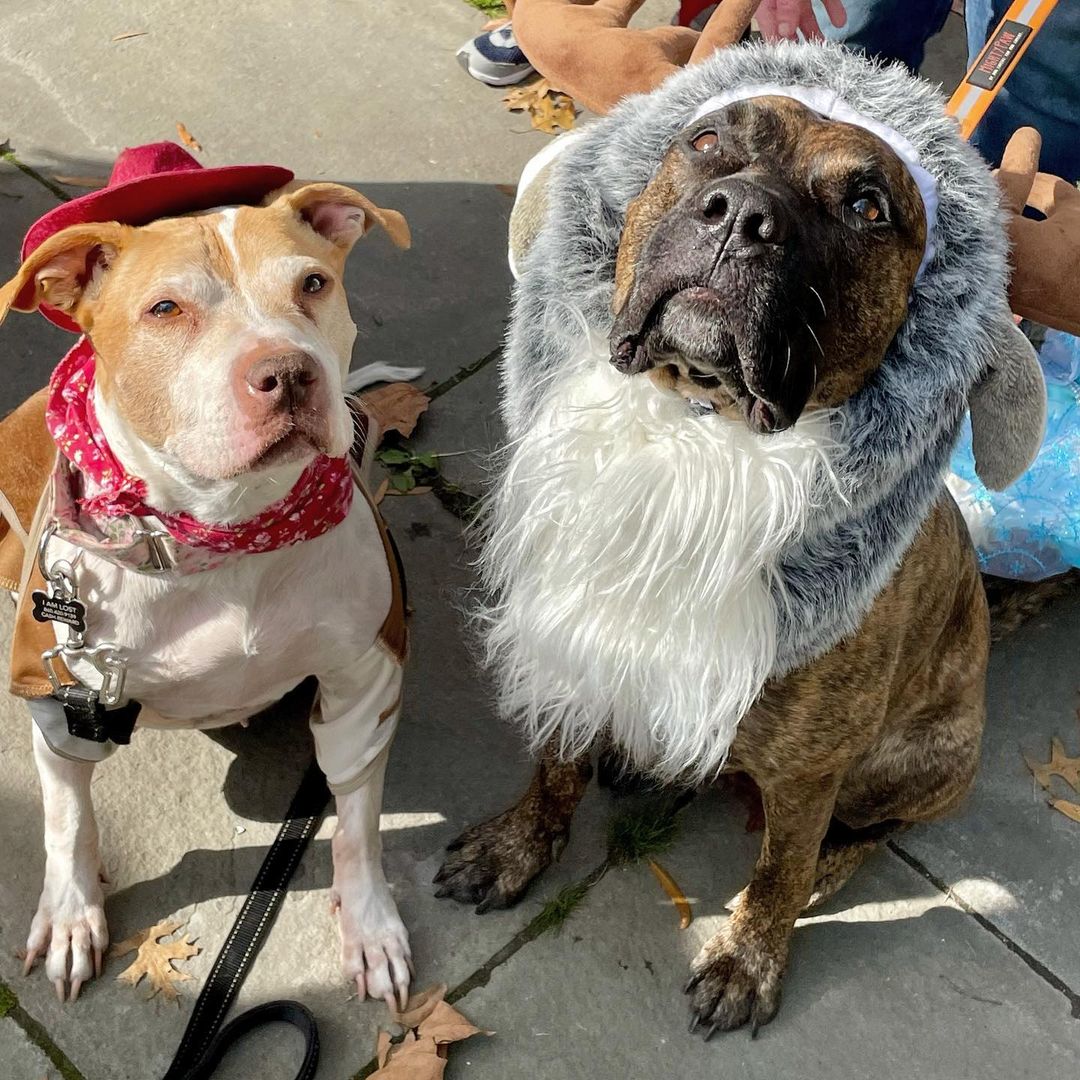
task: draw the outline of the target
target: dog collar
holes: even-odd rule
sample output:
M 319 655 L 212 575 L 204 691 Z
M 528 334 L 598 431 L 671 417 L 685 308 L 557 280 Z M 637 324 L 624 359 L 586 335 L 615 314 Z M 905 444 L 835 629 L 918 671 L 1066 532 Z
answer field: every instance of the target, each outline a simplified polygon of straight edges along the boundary
M 701 105 L 691 119 L 691 123 L 730 104 L 764 96 L 779 96 L 798 101 L 819 115 L 865 129 L 883 140 L 900 158 L 917 186 L 923 203 L 926 222 L 926 242 L 923 256 L 916 275 L 917 282 L 933 258 L 939 199 L 937 181 L 921 164 L 916 149 L 909 140 L 888 125 L 855 110 L 835 92 L 824 87 L 785 85 L 764 83 L 741 86 L 710 98 Z
M 285 496 L 250 519 L 230 525 L 201 522 L 190 514 L 159 511 L 145 504 L 146 486 L 140 478 L 130 476 L 111 450 L 93 410 L 93 395 L 96 354 L 85 336 L 67 354 L 52 374 L 45 421 L 67 467 L 59 470 L 54 485 L 57 513 L 71 527 L 88 518 L 100 533 L 123 546 L 135 542 L 144 550 L 147 537 L 173 540 L 176 546 L 202 552 L 191 569 L 206 569 L 232 554 L 266 552 L 320 536 L 346 519 L 353 498 L 353 480 L 348 460 L 321 455 L 312 462 Z M 125 536 L 117 536 L 117 525 Z

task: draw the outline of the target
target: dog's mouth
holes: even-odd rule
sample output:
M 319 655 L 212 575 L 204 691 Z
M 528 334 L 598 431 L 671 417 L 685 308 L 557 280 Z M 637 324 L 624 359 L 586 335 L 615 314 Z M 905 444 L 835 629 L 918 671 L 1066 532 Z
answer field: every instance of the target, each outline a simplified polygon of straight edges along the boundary
M 808 375 L 792 362 L 792 350 L 801 347 L 788 330 L 775 325 L 773 319 L 755 319 L 738 300 L 733 301 L 728 290 L 712 284 L 676 282 L 671 288 L 656 288 L 648 303 L 629 304 L 616 320 L 611 337 L 611 363 L 628 376 L 673 364 L 686 375 L 679 388 L 691 398 L 696 387 L 708 400 L 729 402 L 755 434 L 771 434 L 788 429 L 798 420 L 812 392 L 815 373 Z M 772 316 L 775 304 L 763 306 Z
M 332 452 L 325 423 L 319 423 L 314 418 L 295 413 L 287 413 L 275 418 L 273 422 L 263 426 L 253 447 L 234 466 L 229 475 L 235 477 L 248 473 L 271 469 Z

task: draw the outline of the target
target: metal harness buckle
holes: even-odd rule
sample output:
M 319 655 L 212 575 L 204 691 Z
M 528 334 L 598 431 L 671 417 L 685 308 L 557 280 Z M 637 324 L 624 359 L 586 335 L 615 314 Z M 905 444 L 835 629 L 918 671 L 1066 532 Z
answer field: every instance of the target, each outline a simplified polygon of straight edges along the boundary
M 63 620 L 51 619 L 64 622 L 68 629 L 67 640 L 41 653 L 42 664 L 56 697 L 64 706 L 70 720 L 81 717 L 89 721 L 107 708 L 118 706 L 122 698 L 126 674 L 126 661 L 117 645 L 108 642 L 87 647 L 85 631 Z M 49 565 L 46 557 L 48 545 L 58 526 L 54 520 L 43 530 L 38 549 L 38 567 L 49 588 L 49 598 L 68 608 L 85 613 L 85 606 L 79 598 L 75 570 L 82 552 L 73 562 L 61 558 Z M 57 658 L 81 658 L 89 661 L 102 677 L 102 686 L 98 690 L 85 685 L 67 686 L 61 683 L 55 664 Z M 154 538 L 147 541 L 156 565 L 161 555 Z M 91 735 L 83 735 L 99 741 L 104 740 Z

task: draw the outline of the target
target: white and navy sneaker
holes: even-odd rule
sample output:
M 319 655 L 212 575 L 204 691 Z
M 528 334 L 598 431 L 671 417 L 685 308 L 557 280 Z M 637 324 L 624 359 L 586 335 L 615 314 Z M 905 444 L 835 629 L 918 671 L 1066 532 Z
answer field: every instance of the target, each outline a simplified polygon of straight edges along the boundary
M 492 86 L 510 85 L 522 81 L 534 72 L 534 68 L 527 59 L 514 38 L 511 24 L 507 23 L 497 28 L 481 34 L 463 45 L 456 54 L 461 64 L 473 78 Z

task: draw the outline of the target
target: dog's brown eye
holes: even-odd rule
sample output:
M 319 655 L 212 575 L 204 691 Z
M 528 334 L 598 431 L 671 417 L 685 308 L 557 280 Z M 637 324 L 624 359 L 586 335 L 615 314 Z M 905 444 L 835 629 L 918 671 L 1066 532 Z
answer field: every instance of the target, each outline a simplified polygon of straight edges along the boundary
M 691 144 L 695 150 L 701 153 L 706 153 L 714 149 L 718 144 L 718 137 L 715 131 L 703 131 L 693 139 Z
M 303 290 L 305 293 L 312 294 L 320 292 L 326 286 L 327 282 L 326 277 L 318 273 L 314 273 L 306 276 L 303 282 Z
M 155 317 L 163 319 L 170 318 L 180 314 L 181 310 L 178 304 L 171 300 L 167 299 L 156 302 L 149 310 L 149 313 Z
M 852 210 L 860 217 L 867 221 L 872 222 L 878 221 L 882 216 L 882 208 L 876 199 L 872 196 L 864 195 L 854 200 L 850 205 Z

